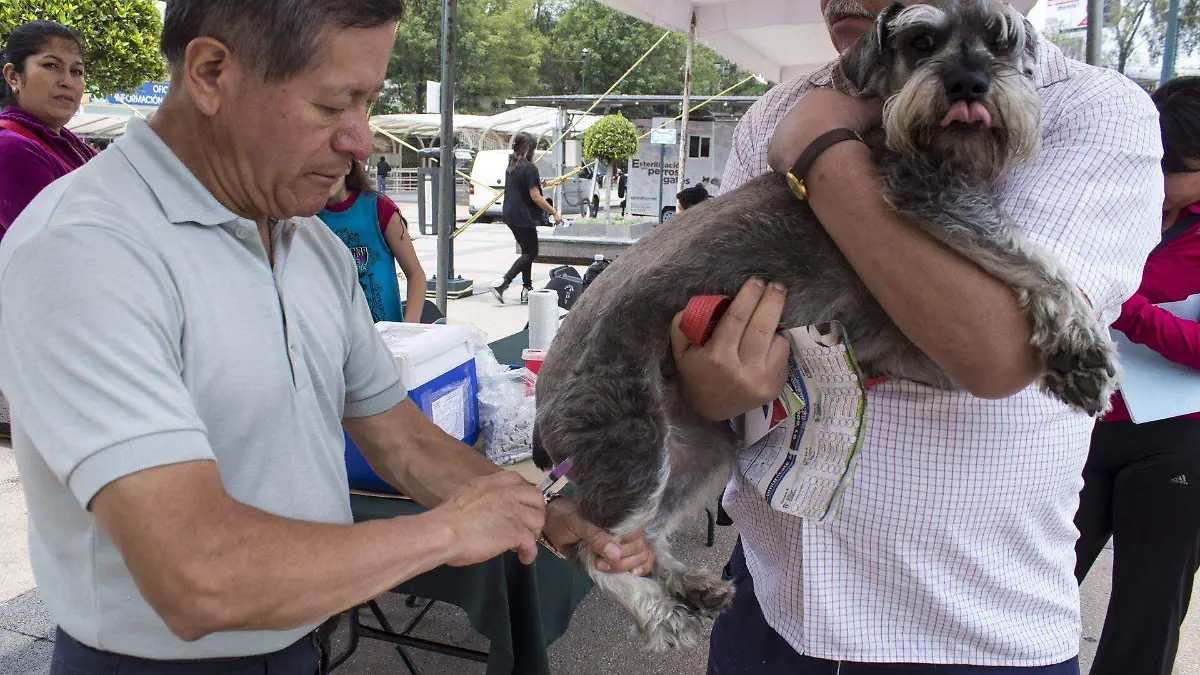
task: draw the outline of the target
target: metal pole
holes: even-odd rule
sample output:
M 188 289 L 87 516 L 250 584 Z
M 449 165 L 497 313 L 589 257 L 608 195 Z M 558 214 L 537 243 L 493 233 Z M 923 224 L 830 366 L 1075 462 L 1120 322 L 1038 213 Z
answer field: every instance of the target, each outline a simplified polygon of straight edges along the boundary
M 1160 86 L 1174 76 L 1175 62 L 1177 52 L 1178 30 L 1179 0 L 1169 0 L 1166 20 L 1167 22 L 1161 73 L 1160 78 Z
M 438 248 L 436 292 L 436 303 L 443 316 L 447 316 L 447 288 L 452 270 L 452 234 L 456 221 L 456 186 L 455 179 L 453 111 L 454 107 L 456 20 L 457 0 L 443 0 L 442 23 L 442 64 L 440 154 L 440 180 L 439 209 L 441 218 L 438 229 Z
M 1088 0 L 1087 11 L 1087 31 L 1086 60 L 1088 64 L 1099 65 L 1102 58 L 1102 50 L 1104 19 L 1103 9 L 1105 0 Z
M 680 134 L 680 150 L 679 155 L 677 192 L 686 187 L 686 172 L 689 149 L 689 128 L 691 103 L 693 58 L 696 36 L 696 16 L 694 10 L 691 17 L 685 62 L 683 104 Z
M 663 213 L 665 170 L 665 160 L 666 148 L 665 144 L 660 144 L 660 154 L 659 171 L 660 179 L 658 205 L 658 219 L 661 224 L 663 221 Z

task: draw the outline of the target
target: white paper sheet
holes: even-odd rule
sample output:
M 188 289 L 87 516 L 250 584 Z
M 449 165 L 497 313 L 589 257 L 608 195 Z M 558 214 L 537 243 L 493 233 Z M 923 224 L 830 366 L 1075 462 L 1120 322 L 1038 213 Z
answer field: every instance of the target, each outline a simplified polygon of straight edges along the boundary
M 1124 371 L 1120 389 L 1133 422 L 1139 424 L 1175 417 L 1200 411 L 1200 371 L 1172 362 L 1146 346 L 1133 343 L 1122 333 L 1114 329 L 1111 333 L 1118 348 L 1120 362 Z M 1194 321 L 1200 320 L 1200 293 L 1181 301 L 1156 305 L 1178 317 Z

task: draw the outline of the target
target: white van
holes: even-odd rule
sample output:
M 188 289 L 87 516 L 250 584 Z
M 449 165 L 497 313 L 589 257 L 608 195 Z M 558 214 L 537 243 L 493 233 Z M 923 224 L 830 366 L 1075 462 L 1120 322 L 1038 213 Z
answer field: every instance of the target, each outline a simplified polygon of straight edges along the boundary
M 502 219 L 503 195 L 510 150 L 488 150 L 477 153 L 470 175 L 472 179 L 470 186 L 469 212 L 472 216 L 484 208 L 499 194 L 499 199 L 478 219 L 484 223 Z M 584 171 L 567 180 L 562 187 L 563 206 L 556 206 L 562 214 L 571 213 L 586 214 L 588 204 L 582 197 L 591 187 L 590 172 Z M 557 177 L 557 169 L 546 152 L 537 152 L 535 162 L 543 182 Z M 553 204 L 555 192 L 553 188 L 544 188 L 546 198 Z

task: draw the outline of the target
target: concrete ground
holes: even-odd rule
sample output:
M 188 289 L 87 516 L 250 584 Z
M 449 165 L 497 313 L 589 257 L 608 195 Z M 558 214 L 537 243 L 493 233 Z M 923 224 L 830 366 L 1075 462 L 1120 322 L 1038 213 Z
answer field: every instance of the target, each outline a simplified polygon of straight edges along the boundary
M 39 675 L 47 673 L 53 644 L 53 624 L 42 605 L 28 564 L 26 509 L 11 449 L 0 444 L 0 675 Z M 641 652 L 629 635 L 628 623 L 622 610 L 607 596 L 594 591 L 576 612 L 569 631 L 549 649 L 553 672 L 575 675 L 672 675 L 705 672 L 705 650 L 654 656 Z M 469 322 L 483 329 L 492 340 L 520 331 L 527 319 L 527 309 L 519 304 L 500 305 L 486 290 L 487 283 L 504 272 L 515 257 L 512 237 L 501 224 L 476 224 L 456 242 L 456 273 L 475 280 L 480 295 L 450 302 L 447 319 L 454 323 Z M 1111 550 L 1104 551 L 1081 591 L 1084 623 L 1080 648 L 1084 674 L 1090 665 L 1107 604 L 1112 562 Z M 718 570 L 725 562 L 737 536 L 732 528 L 718 528 L 716 546 L 705 547 L 703 513 L 675 536 L 675 551 L 681 559 Z M 463 612 L 451 606 L 437 605 L 415 632 L 418 636 L 486 650 L 486 641 L 472 631 Z M 338 672 L 353 675 L 406 673 L 404 666 L 390 646 L 365 640 L 353 658 Z M 1200 620 L 1194 611 L 1185 625 L 1175 675 L 1200 675 Z M 423 675 L 483 675 L 485 666 L 420 652 L 410 652 Z M 415 233 L 417 252 L 431 277 L 436 266 L 436 239 Z M 384 597 L 380 603 L 392 621 L 401 624 L 414 613 L 397 597 Z M 550 264 L 535 266 L 535 287 L 544 285 Z M 416 223 L 415 204 L 401 200 L 402 209 L 410 221 Z M 335 650 L 344 646 L 344 627 L 335 638 Z

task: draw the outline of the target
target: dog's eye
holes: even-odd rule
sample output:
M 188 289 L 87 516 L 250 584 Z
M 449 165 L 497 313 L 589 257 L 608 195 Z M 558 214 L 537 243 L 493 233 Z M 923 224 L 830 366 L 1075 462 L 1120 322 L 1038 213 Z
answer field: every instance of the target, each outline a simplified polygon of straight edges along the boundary
M 993 41 L 992 48 L 995 53 L 1006 53 L 1011 47 L 1011 41 L 1006 35 L 1000 35 Z
M 910 46 L 916 51 L 920 53 L 928 53 L 933 51 L 936 45 L 934 38 L 930 35 L 924 34 L 913 39 Z

